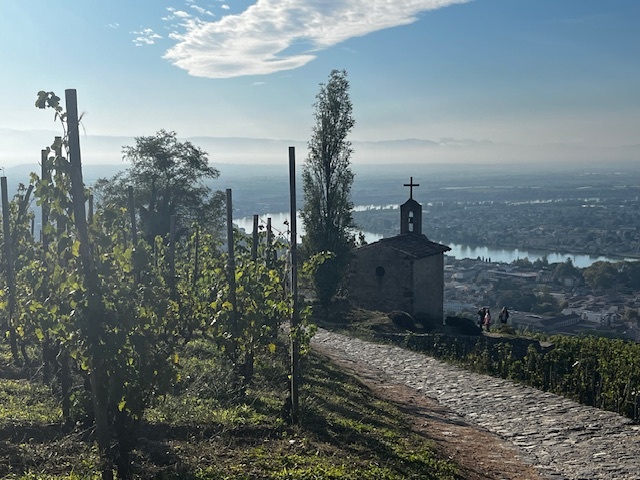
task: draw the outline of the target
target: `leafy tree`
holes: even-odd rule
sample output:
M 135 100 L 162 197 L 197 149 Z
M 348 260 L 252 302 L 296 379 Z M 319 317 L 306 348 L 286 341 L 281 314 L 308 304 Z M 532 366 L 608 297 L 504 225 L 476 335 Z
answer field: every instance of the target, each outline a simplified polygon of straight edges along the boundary
M 350 252 L 355 240 L 352 231 L 354 225 L 352 215 L 353 206 L 350 196 L 354 175 L 350 168 L 351 142 L 346 139 L 355 123 L 352 113 L 352 105 L 349 94 L 349 84 L 346 71 L 332 70 L 327 84 L 320 84 L 320 90 L 316 97 L 314 118 L 315 122 L 311 139 L 308 144 L 309 153 L 304 165 L 302 177 L 305 203 L 301 213 L 306 233 L 303 239 L 303 252 L 310 257 L 321 252 L 330 252 L 334 255 L 324 261 L 314 272 L 313 277 L 317 296 L 323 305 L 328 305 L 340 286 L 350 259 Z
M 537 269 L 546 269 L 549 265 L 548 259 L 546 255 L 542 257 L 537 259 L 533 262 L 533 267 Z
M 536 313 L 555 314 L 560 313 L 561 310 L 559 302 L 551 295 L 547 287 L 543 287 L 537 295 L 537 303 L 532 307 L 532 311 Z
M 517 259 L 511 262 L 511 265 L 524 268 L 531 268 L 533 264 L 532 263 L 529 259 L 530 258 L 526 257 L 522 259 Z
M 571 277 L 569 276 L 577 277 L 581 277 L 581 273 L 579 269 L 573 265 L 571 258 L 567 258 L 565 262 L 556 264 L 555 271 L 554 269 L 554 274 L 556 278 L 561 277 Z
M 620 270 L 625 282 L 626 286 L 630 288 L 635 290 L 640 289 L 640 262 L 636 261 L 625 261 L 620 264 Z
M 614 286 L 617 281 L 619 276 L 618 271 L 614 265 L 608 262 L 598 261 L 583 270 L 583 276 L 588 286 L 593 289 L 608 289 Z
M 123 157 L 131 162 L 131 166 L 125 171 L 119 173 L 110 179 L 101 179 L 96 182 L 95 188 L 102 204 L 110 204 L 123 208 L 127 206 L 127 187 L 132 186 L 141 229 L 147 242 L 151 244 L 156 236 L 164 236 L 169 233 L 171 216 L 176 214 L 176 234 L 181 237 L 193 222 L 215 229 L 221 227 L 224 201 L 223 193 L 219 191 L 214 192 L 205 182 L 219 177 L 219 171 L 208 163 L 207 153 L 188 141 L 182 142 L 178 141 L 176 133 L 160 130 L 154 136 L 136 137 L 134 146 L 123 146 Z
M 527 312 L 531 312 L 538 302 L 536 295 L 532 292 L 524 292 L 517 290 L 513 290 L 511 291 L 507 291 L 503 293 L 498 297 L 497 302 L 498 305 L 507 305 L 512 309 Z

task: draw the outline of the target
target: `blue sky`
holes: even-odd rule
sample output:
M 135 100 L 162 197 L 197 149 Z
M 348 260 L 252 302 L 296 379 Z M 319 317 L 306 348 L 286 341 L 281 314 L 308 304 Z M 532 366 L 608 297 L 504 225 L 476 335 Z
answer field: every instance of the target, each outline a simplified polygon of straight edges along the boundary
M 640 144 L 640 0 L 182 0 L 112 0 L 105 2 L 82 0 L 0 0 L 0 87 L 3 111 L 0 128 L 20 130 L 56 129 L 50 112 L 37 111 L 33 105 L 38 90 L 52 90 L 61 95 L 66 88 L 76 88 L 86 135 L 147 136 L 162 128 L 176 131 L 180 136 L 245 137 L 307 141 L 312 131 L 314 97 L 332 69 L 347 70 L 356 123 L 350 139 L 357 141 L 424 139 L 443 145 L 472 145 L 476 142 L 521 148 L 548 148 L 557 144 L 582 149 L 608 149 Z

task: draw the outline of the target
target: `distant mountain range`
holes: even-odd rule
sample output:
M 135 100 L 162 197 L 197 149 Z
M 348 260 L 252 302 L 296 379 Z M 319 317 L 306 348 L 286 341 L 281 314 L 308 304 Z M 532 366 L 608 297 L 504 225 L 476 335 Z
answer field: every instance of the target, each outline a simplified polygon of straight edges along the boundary
M 603 148 L 597 148 L 563 144 L 532 146 L 522 146 L 496 143 L 486 140 L 443 138 L 436 141 L 411 138 L 373 141 L 352 141 L 354 152 L 352 158 L 353 164 L 369 164 L 376 165 L 453 163 L 476 164 L 547 163 L 567 162 L 584 163 L 640 160 L 640 145 Z M 296 147 L 296 159 L 300 164 L 307 155 L 307 141 L 234 137 L 199 136 L 185 138 L 208 153 L 212 164 L 253 165 L 288 165 L 288 147 Z M 40 151 L 50 145 L 59 132 L 44 130 L 19 130 L 0 128 L 0 169 L 23 164 L 37 166 L 40 159 Z M 135 145 L 134 137 L 116 136 L 81 135 L 82 165 L 118 165 L 124 168 L 121 152 L 124 145 Z

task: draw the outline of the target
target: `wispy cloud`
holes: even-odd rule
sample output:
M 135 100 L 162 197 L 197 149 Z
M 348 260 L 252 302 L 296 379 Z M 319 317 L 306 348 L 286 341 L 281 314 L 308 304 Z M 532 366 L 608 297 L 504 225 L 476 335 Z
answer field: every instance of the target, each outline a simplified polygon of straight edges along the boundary
M 137 46 L 151 45 L 155 44 L 155 41 L 163 37 L 152 30 L 154 29 L 148 28 L 144 28 L 144 29 L 137 31 L 130 32 L 135 36 L 133 43 Z
M 334 0 L 328 1 L 310 0 L 260 0 L 240 14 L 223 16 L 219 21 L 192 21 L 183 24 L 184 32 L 170 36 L 178 42 L 165 53 L 164 57 L 193 76 L 213 78 L 228 78 L 247 75 L 262 75 L 298 68 L 314 60 L 317 52 L 340 43 L 350 38 L 362 36 L 379 30 L 414 23 L 421 12 L 439 9 L 454 4 L 466 3 L 471 0 Z M 289 53 L 288 49 L 302 44 L 311 46 L 303 53 Z
M 212 13 L 212 12 L 204 8 L 194 4 L 193 4 L 189 6 L 201 15 L 211 16 L 212 17 L 216 15 Z

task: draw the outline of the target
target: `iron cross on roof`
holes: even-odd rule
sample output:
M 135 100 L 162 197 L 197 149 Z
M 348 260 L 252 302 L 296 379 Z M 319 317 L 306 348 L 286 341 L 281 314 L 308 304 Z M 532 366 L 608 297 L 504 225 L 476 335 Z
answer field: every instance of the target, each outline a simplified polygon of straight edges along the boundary
M 414 184 L 413 181 L 413 177 L 410 177 L 410 183 L 408 184 L 404 184 L 404 186 L 406 186 L 410 187 L 410 199 L 412 199 L 412 197 L 413 187 L 416 186 L 416 187 L 420 185 L 418 184 Z

